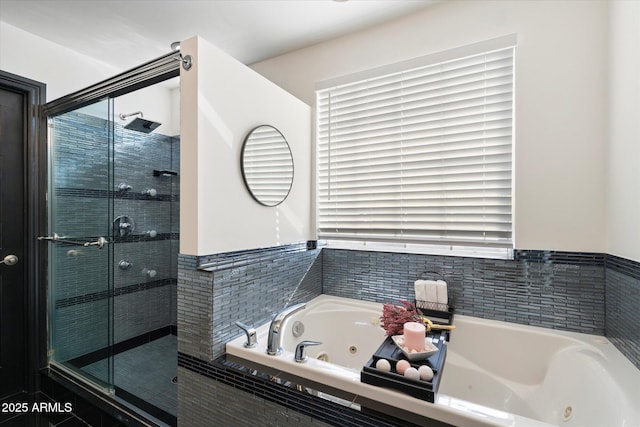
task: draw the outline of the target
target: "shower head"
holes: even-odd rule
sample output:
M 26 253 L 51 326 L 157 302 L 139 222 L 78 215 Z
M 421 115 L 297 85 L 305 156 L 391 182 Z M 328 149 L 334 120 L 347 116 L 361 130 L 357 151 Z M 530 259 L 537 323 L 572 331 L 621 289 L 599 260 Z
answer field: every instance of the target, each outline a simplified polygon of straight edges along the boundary
M 161 125 L 161 123 L 155 122 L 149 120 L 143 119 L 143 113 L 140 111 L 132 113 L 127 114 L 121 113 L 119 115 L 120 120 L 126 120 L 126 118 L 131 116 L 140 115 L 140 117 L 135 119 L 123 127 L 130 130 L 146 133 L 149 133 Z
M 161 125 L 161 123 L 156 122 L 148 120 L 141 118 L 137 118 L 124 126 L 125 128 L 131 130 L 145 133 L 149 133 Z

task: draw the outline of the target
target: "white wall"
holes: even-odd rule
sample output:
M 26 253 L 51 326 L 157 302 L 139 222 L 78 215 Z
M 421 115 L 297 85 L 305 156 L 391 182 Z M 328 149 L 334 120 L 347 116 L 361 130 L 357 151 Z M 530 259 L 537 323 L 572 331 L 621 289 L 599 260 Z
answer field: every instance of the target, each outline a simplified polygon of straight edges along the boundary
M 408 17 L 252 65 L 254 69 L 312 106 L 314 99 L 314 84 L 319 81 L 509 34 L 516 33 L 518 38 L 516 57 L 515 203 L 514 227 L 516 248 L 546 249 L 601 252 L 605 250 L 605 189 L 606 119 L 607 1 L 461 1 L 449 0 Z
M 636 38 L 638 25 L 633 23 L 636 1 L 459 1 L 451 0 L 404 18 L 357 33 L 253 65 L 254 69 L 309 104 L 314 104 L 314 82 L 516 32 L 519 41 L 516 56 L 515 240 L 517 248 L 606 251 L 639 259 L 636 234 L 628 231 L 640 208 L 637 201 L 637 167 L 626 159 L 637 156 L 636 147 L 638 132 L 630 118 L 622 121 L 629 113 L 638 114 L 637 97 L 622 89 L 625 79 L 632 82 L 639 63 L 623 52 L 624 41 Z M 48 83 L 48 99 L 51 100 L 120 72 L 75 52 L 0 22 L 0 69 Z M 610 136 L 613 144 L 609 158 L 610 181 L 607 186 L 606 140 L 608 37 L 609 26 L 612 33 L 612 74 L 611 97 L 612 119 Z M 307 230 L 314 221 L 294 219 L 300 230 Z M 233 198 L 249 196 L 236 188 Z M 297 166 L 295 188 L 303 170 Z M 605 220 L 607 203 L 609 207 L 609 221 Z M 609 239 L 605 235 L 606 223 L 609 229 Z M 292 216 L 305 217 L 297 212 Z M 212 198 L 203 191 L 203 197 Z M 609 4 L 612 10 L 609 21 Z
M 47 40 L 0 21 L 0 69 L 47 84 L 46 94 L 47 102 L 56 99 L 104 80 L 125 71 L 76 52 L 66 47 Z M 117 98 L 114 105 L 114 111 L 116 115 L 122 112 L 127 113 L 142 110 L 146 118 L 163 123 L 158 132 L 171 136 L 179 134 L 179 123 L 173 112 L 172 102 L 179 101 L 171 93 L 171 88 L 161 85 L 155 85 L 139 91 Z
M 311 237 L 310 216 L 310 175 L 311 127 L 309 106 L 294 97 L 203 39 L 196 37 L 181 42 L 181 53 L 194 57 L 194 66 L 190 71 L 181 70 L 181 176 L 180 253 L 198 255 L 271 246 L 304 241 Z M 287 199 L 277 207 L 265 207 L 254 201 L 244 185 L 240 168 L 241 147 L 247 132 L 260 124 L 269 124 L 279 129 L 288 141 L 293 155 L 295 172 L 293 186 Z
M 610 34 L 609 47 L 610 51 L 609 64 L 609 115 L 608 200 L 608 233 L 607 252 L 624 258 L 640 261 L 640 2 L 633 0 L 619 0 L 611 2 L 609 18 Z
M 124 71 L 76 52 L 68 48 L 42 38 L 0 21 L 0 69 L 47 84 L 47 101 L 53 100 L 93 84 Z

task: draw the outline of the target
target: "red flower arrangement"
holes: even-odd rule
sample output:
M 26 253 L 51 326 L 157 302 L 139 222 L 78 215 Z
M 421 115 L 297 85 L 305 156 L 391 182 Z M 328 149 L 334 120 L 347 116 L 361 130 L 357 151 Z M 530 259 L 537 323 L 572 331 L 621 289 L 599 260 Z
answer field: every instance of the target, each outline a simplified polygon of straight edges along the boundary
M 386 332 L 388 336 L 399 335 L 403 334 L 403 325 L 407 322 L 416 322 L 423 323 L 424 318 L 418 310 L 413 302 L 403 300 L 399 300 L 401 306 L 385 303 L 383 306 L 383 312 L 380 318 L 381 326 Z

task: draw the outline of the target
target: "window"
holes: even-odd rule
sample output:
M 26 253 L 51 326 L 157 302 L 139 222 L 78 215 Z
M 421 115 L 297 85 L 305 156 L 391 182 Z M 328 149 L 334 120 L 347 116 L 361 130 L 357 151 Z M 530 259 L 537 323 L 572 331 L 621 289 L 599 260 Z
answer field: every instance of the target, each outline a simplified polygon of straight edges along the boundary
M 318 238 L 329 240 L 376 241 L 473 246 L 512 247 L 512 174 L 514 37 L 508 37 L 373 71 L 364 78 L 360 75 L 323 84 L 316 92 L 317 132 L 317 216 Z

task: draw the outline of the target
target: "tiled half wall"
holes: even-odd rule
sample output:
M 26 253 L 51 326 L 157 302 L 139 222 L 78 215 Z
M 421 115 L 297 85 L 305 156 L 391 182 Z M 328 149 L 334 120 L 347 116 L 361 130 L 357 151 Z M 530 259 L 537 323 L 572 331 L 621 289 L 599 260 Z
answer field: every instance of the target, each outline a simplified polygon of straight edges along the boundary
M 179 375 L 185 381 L 179 381 L 179 423 L 184 426 L 183 420 L 197 423 L 198 413 L 206 426 L 207 413 L 234 419 L 222 405 L 216 408 L 211 399 L 200 399 L 191 391 L 208 389 L 208 393 L 225 395 L 235 374 L 219 370 L 225 342 L 240 335 L 241 331 L 233 324 L 238 320 L 251 325 L 258 325 L 267 321 L 283 306 L 308 300 L 321 293 L 378 302 L 392 302 L 402 299 L 413 299 L 413 282 L 419 277 L 442 277 L 448 282 L 451 302 L 457 313 L 538 326 L 607 336 L 640 369 L 640 323 L 633 314 L 640 303 L 640 264 L 603 254 L 517 250 L 513 260 L 502 260 L 343 250 L 316 247 L 316 241 L 303 244 L 199 257 L 179 256 L 178 280 Z M 309 413 L 303 404 L 296 413 L 284 400 L 290 398 L 275 392 L 266 392 L 249 386 L 243 393 L 234 392 L 232 400 L 254 405 L 258 402 L 267 419 L 283 415 L 271 404 L 279 403 L 288 408 L 287 417 L 305 418 Z M 332 423 L 320 415 L 314 415 L 314 419 Z
M 264 250 L 243 251 L 206 257 L 179 256 L 178 271 L 178 299 L 177 304 L 179 333 L 178 338 L 178 351 L 208 362 L 224 353 L 224 344 L 242 332 L 235 324 L 236 320 L 249 325 L 258 325 L 270 320 L 275 312 L 289 305 L 307 301 L 322 293 L 321 276 L 320 249 L 307 249 L 306 243 Z

